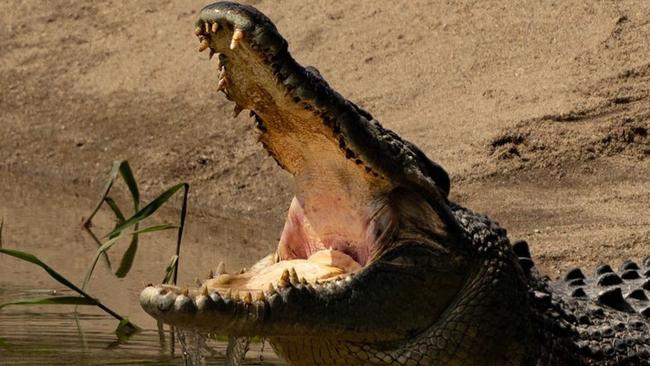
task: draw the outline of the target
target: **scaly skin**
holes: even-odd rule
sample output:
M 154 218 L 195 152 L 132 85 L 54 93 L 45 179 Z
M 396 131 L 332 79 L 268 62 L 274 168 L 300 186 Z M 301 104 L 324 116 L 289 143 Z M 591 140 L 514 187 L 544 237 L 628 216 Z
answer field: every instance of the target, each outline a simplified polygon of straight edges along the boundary
M 650 259 L 645 261 L 639 280 L 628 272 L 625 293 L 644 285 L 626 300 L 613 289 L 620 285 L 614 278 L 551 283 L 536 274 L 526 243 L 510 245 L 505 230 L 487 218 L 447 201 L 450 185 L 446 171 L 428 159 L 418 148 L 383 127 L 372 116 L 332 90 L 315 68 L 299 66 L 287 52 L 287 44 L 270 20 L 254 8 L 221 1 L 201 10 L 196 25 L 201 49 L 217 55 L 220 66 L 219 90 L 236 104 L 235 113 L 249 108 L 259 130 L 261 143 L 281 167 L 295 176 L 296 192 L 278 250 L 241 275 L 220 274 L 206 280 L 200 289 L 184 290 L 170 286 L 146 287 L 140 298 L 143 308 L 155 318 L 171 324 L 237 337 L 260 336 L 268 338 L 279 356 L 292 365 L 648 365 L 649 346 L 647 298 Z M 331 254 L 331 262 L 314 264 L 313 253 Z M 271 281 L 266 279 L 278 270 L 282 273 Z

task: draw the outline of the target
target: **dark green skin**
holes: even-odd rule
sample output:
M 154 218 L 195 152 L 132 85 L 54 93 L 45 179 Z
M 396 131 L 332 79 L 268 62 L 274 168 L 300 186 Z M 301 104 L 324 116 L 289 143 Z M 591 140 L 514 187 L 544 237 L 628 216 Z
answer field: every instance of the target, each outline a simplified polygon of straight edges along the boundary
M 445 170 L 431 161 L 416 147 L 380 125 L 371 115 L 335 92 L 314 69 L 300 67 L 287 51 L 287 44 L 269 19 L 252 7 L 220 1 L 203 9 L 196 24 L 201 30 L 206 22 L 217 23 L 229 38 L 235 29 L 243 31 L 245 48 L 252 51 L 256 62 L 276 77 L 274 85 L 258 85 L 244 66 L 234 65 L 225 67 L 239 85 L 253 85 L 253 91 L 275 88 L 294 99 L 295 108 L 311 112 L 315 123 L 339 142 L 340 159 L 351 159 L 369 175 L 388 183 L 392 188 L 385 199 L 398 215 L 395 233 L 381 243 L 373 260 L 350 280 L 327 285 L 291 283 L 253 303 L 225 298 L 214 291 L 205 296 L 195 289 L 185 295 L 177 288 L 149 287 L 140 295 L 143 308 L 153 316 L 167 323 L 235 336 L 262 336 L 268 338 L 279 356 L 292 365 L 648 365 L 650 346 L 647 301 L 618 299 L 615 293 L 599 297 L 599 292 L 621 285 L 600 286 L 595 279 L 587 279 L 584 284 L 551 283 L 537 275 L 525 243 L 520 243 L 513 249 L 504 230 L 486 217 L 477 214 L 448 201 L 450 182 Z M 278 127 L 269 118 L 273 103 L 261 103 L 245 88 L 233 88 L 225 93 L 229 99 L 252 111 L 262 132 Z M 200 31 L 198 36 L 233 62 L 243 60 L 241 55 L 223 46 L 224 42 Z M 647 286 L 649 260 L 639 270 L 642 278 L 624 282 L 626 293 L 639 286 Z M 265 145 L 281 167 L 291 171 L 286 159 Z M 571 297 L 576 287 L 586 288 L 586 297 Z

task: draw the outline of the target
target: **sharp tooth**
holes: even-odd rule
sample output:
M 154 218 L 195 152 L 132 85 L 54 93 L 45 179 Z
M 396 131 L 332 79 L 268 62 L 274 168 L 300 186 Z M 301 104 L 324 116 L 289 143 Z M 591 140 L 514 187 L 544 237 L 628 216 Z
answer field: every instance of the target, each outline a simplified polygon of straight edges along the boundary
M 211 60 L 216 53 L 216 51 L 214 49 L 210 48 L 209 55 L 209 60 Z
M 202 27 L 196 27 L 194 32 L 196 36 L 202 35 L 203 31 Z
M 206 278 L 210 279 L 214 278 L 214 271 L 212 270 L 210 270 L 208 274 L 208 277 Z
M 236 118 L 243 110 L 243 108 L 237 104 L 236 104 L 233 111 L 233 118 Z M 242 270 L 243 271 L 239 273 L 241 273 L 245 272 L 243 268 Z
M 263 291 L 260 291 L 258 294 L 257 292 L 256 301 L 260 302 L 264 302 L 266 299 L 266 298 Z
M 218 275 L 226 274 L 227 273 L 226 271 L 224 262 L 220 262 L 218 265 L 215 273 Z
M 295 268 L 292 267 L 290 271 L 290 279 L 291 283 L 295 285 L 299 283 L 300 281 L 296 271 Z
M 207 39 L 203 39 L 205 40 L 202 40 L 198 49 L 199 52 L 201 52 L 208 48 L 209 47 L 209 43 Z
M 244 266 L 242 269 L 241 267 L 239 274 L 242 274 L 246 272 L 247 270 L 246 266 L 245 268 Z
M 224 79 L 226 70 L 224 66 L 221 66 L 219 69 L 219 76 L 218 74 L 219 80 Z
M 207 22 L 203 25 L 205 25 L 205 32 L 208 33 L 209 33 L 211 28 L 209 22 Z
M 202 292 L 201 290 L 202 295 L 206 296 L 206 298 L 209 294 L 208 291 L 207 286 L 202 286 Z
M 227 84 L 226 78 L 221 78 L 223 79 L 220 79 L 217 87 L 217 91 L 225 91 Z
M 238 29 L 234 31 L 231 42 L 230 47 L 231 50 L 233 50 L 237 47 L 244 36 L 243 31 L 242 31 Z
M 182 294 L 185 296 L 189 296 L 189 289 L 186 288 L 182 290 Z
M 250 292 L 246 292 L 246 293 L 243 298 L 244 303 L 249 304 L 253 303 L 252 302 L 252 296 Z
M 197 278 L 194 279 L 196 285 L 199 286 L 203 285 L 202 284 L 202 281 Z
M 300 279 L 301 284 L 306 285 L 308 285 L 309 284 L 307 280 L 303 277 L 303 278 Z
M 219 27 L 218 23 L 216 22 L 212 24 L 212 32 L 215 33 L 216 33 Z
M 289 270 L 285 269 L 282 274 L 279 281 L 279 287 L 285 287 L 289 285 L 290 283 L 290 275 Z
M 267 290 L 267 295 L 270 296 L 276 293 L 276 291 L 272 283 L 269 283 Z

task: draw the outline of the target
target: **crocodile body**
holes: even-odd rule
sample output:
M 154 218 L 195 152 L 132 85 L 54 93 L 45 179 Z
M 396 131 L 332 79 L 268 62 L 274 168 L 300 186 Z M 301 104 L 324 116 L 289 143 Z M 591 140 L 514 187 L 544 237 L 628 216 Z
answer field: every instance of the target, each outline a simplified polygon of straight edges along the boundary
M 650 289 L 650 257 L 641 263 L 626 262 L 618 275 L 608 267 L 601 267 L 593 277 L 587 277 L 578 269 L 571 270 L 564 280 L 553 282 L 537 274 L 526 242 L 510 243 L 505 231 L 493 221 L 448 200 L 450 181 L 445 170 L 425 156 L 417 147 L 381 126 L 371 115 L 332 90 L 316 69 L 299 65 L 289 54 L 287 44 L 270 20 L 254 8 L 224 1 L 207 6 L 199 14 L 195 30 L 200 42 L 199 50 L 218 56 L 220 89 L 235 105 L 235 113 L 249 109 L 261 136 L 259 140 L 278 165 L 293 175 L 296 189 L 277 250 L 243 273 L 227 274 L 221 267 L 198 288 L 185 290 L 172 286 L 148 286 L 140 295 L 141 306 L 151 315 L 166 323 L 233 337 L 266 337 L 278 355 L 290 365 L 650 365 L 650 310 L 647 296 Z

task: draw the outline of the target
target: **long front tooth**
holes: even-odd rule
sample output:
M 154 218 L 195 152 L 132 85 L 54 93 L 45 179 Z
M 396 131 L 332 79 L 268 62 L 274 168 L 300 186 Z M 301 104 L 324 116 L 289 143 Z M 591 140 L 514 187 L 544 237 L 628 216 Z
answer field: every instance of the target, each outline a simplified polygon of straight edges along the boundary
M 299 284 L 300 281 L 296 271 L 295 268 L 292 267 L 290 273 L 290 280 L 293 285 Z
M 207 22 L 203 25 L 205 25 L 205 32 L 208 33 L 210 32 L 211 27 L 209 23 L 210 22 Z
M 194 32 L 196 36 L 200 36 L 203 32 L 203 28 L 201 27 L 196 27 Z
M 264 292 L 265 291 L 260 291 L 258 294 L 257 292 L 256 301 L 260 302 L 264 302 L 266 299 Z
M 202 40 L 198 49 L 199 52 L 201 52 L 208 48 L 209 47 L 209 43 L 207 39 L 203 39 L 205 40 Z
M 221 78 L 219 81 L 217 88 L 217 91 L 223 91 L 225 90 L 227 85 L 227 81 L 226 78 Z
M 216 22 L 212 24 L 212 28 L 211 29 L 213 33 L 216 33 L 219 27 L 218 23 Z
M 231 50 L 233 50 L 237 47 L 244 36 L 243 31 L 242 31 L 238 29 L 234 31 L 231 42 L 230 47 Z
M 267 290 L 267 295 L 270 296 L 276 293 L 276 291 L 272 283 L 269 283 Z
M 281 287 L 285 287 L 289 285 L 290 283 L 290 275 L 289 270 L 285 269 L 282 274 L 279 281 L 279 286 Z

